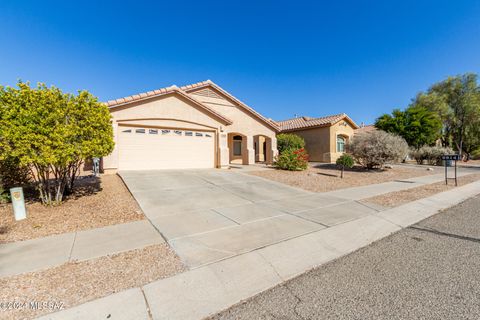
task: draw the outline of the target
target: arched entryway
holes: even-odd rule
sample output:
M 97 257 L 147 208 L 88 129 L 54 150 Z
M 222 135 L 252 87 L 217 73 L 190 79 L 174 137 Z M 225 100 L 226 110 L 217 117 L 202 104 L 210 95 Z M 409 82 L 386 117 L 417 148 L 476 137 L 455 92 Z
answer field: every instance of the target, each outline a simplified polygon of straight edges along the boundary
M 264 135 L 255 135 L 254 138 L 255 161 L 257 163 L 265 163 L 269 164 L 273 163 L 272 142 L 271 138 Z
M 229 133 L 228 136 L 229 158 L 229 162 L 233 164 L 248 164 L 247 145 L 247 141 L 246 136 L 239 133 Z

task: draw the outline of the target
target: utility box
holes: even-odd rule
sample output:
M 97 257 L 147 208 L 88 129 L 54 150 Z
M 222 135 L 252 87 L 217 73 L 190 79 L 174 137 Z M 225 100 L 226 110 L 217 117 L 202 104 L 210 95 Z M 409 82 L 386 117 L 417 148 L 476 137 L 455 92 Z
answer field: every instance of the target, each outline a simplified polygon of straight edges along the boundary
M 11 188 L 10 191 L 11 199 L 13 207 L 15 219 L 17 221 L 22 220 L 26 218 L 26 210 L 24 198 L 23 190 L 20 186 L 16 188 Z

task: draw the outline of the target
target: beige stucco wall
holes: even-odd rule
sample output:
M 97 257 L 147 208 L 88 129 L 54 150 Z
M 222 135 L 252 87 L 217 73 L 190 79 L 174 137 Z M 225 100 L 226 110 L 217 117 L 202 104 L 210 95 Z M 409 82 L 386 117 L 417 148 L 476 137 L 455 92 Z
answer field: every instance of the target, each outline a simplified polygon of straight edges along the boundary
M 330 139 L 330 131 L 328 127 L 322 127 L 318 128 L 315 128 L 304 130 L 295 131 L 290 133 L 296 134 L 300 136 L 305 140 L 307 152 L 308 152 L 310 161 L 321 162 L 329 162 L 329 159 L 325 159 L 325 155 L 330 152 L 330 147 L 329 143 Z
M 215 98 L 193 95 L 194 98 L 231 120 L 233 124 L 225 125 L 222 121 L 196 105 L 196 104 L 176 93 L 137 102 L 110 109 L 113 118 L 114 140 L 116 144 L 119 130 L 124 126 L 156 127 L 185 129 L 215 132 L 215 157 L 217 166 L 227 166 L 230 160 L 230 148 L 227 137 L 229 133 L 239 133 L 245 137 L 242 150 L 242 164 L 255 163 L 255 153 L 253 145 L 254 135 L 264 135 L 271 138 L 271 143 L 269 143 L 268 158 L 272 159 L 276 154 L 276 132 L 262 121 L 231 102 L 220 97 Z M 105 170 L 118 168 L 118 150 L 116 146 L 112 154 L 103 159 Z
M 206 96 L 202 94 L 197 94 L 193 91 L 189 92 L 195 99 L 206 105 L 231 120 L 232 124 L 224 128 L 224 132 L 228 134 L 235 133 L 245 136 L 242 146 L 242 164 L 251 164 L 255 163 L 254 135 L 263 135 L 270 138 L 267 153 L 267 157 L 270 163 L 277 154 L 276 131 L 266 124 L 261 120 L 223 95 L 222 93 L 210 88 L 216 97 L 212 96 Z M 237 161 L 232 156 L 230 151 L 224 150 L 220 150 L 220 154 L 228 154 L 231 161 Z M 229 142 L 229 148 L 231 147 Z
M 224 125 L 200 109 L 191 102 L 176 94 L 172 94 L 148 100 L 134 103 L 124 106 L 110 109 L 113 118 L 114 140 L 117 146 L 119 125 L 140 126 L 154 126 L 170 128 L 176 128 L 198 130 L 206 130 L 218 132 Z M 116 169 L 118 166 L 118 149 L 116 146 L 111 155 L 105 157 L 103 165 L 105 169 Z
M 307 152 L 308 152 L 310 161 L 317 162 L 335 162 L 336 160 L 342 153 L 336 151 L 336 139 L 339 134 L 347 138 L 347 143 L 354 133 L 354 127 L 347 121 L 341 121 L 329 127 L 319 127 L 310 129 L 294 131 L 289 133 L 297 134 L 305 139 Z
M 337 152 L 337 145 L 336 141 L 338 134 L 346 138 L 346 144 L 353 137 L 355 129 L 353 127 L 348 121 L 343 121 L 343 120 L 330 127 L 330 149 L 329 162 L 335 162 L 342 154 L 341 152 Z
M 256 135 L 260 134 L 275 138 L 275 131 L 254 116 L 245 111 L 240 107 L 225 99 L 221 98 L 208 97 L 196 95 L 194 93 L 190 93 L 195 97 L 195 99 L 201 102 L 233 121 L 233 124 L 225 128 L 227 132 L 235 132 L 247 135 Z

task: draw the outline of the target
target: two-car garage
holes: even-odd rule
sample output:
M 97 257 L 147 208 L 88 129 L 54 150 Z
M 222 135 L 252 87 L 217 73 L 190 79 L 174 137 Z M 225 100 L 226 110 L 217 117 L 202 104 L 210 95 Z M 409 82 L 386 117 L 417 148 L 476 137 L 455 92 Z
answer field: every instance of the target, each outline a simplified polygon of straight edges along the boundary
M 126 126 L 118 126 L 118 170 L 142 170 L 175 169 L 210 168 L 215 167 L 215 131 L 201 131 L 154 127 Z

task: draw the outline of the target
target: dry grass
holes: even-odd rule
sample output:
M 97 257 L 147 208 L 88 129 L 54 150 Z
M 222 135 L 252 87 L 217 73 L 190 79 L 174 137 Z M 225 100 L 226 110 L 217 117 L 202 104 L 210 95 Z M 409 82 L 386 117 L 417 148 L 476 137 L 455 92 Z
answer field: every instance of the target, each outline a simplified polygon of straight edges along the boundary
M 421 168 L 398 166 L 394 166 L 393 169 L 377 170 L 366 170 L 360 167 L 355 167 L 351 169 L 346 169 L 342 180 L 340 177 L 340 172 L 335 165 L 324 164 L 320 165 L 316 164 L 310 164 L 308 169 L 304 171 L 294 171 L 274 170 L 258 171 L 250 172 L 250 174 L 262 177 L 296 187 L 315 192 L 326 192 L 344 188 L 374 184 L 401 179 L 406 179 L 419 176 L 441 173 L 441 168 L 435 168 L 434 171 L 427 171 L 427 167 Z
M 445 185 L 445 181 L 421 186 L 410 189 L 389 193 L 362 200 L 362 202 L 377 204 L 386 207 L 395 207 L 410 202 L 431 196 L 435 194 L 455 188 L 453 180 L 449 180 L 449 185 Z M 480 180 L 480 174 L 472 174 L 464 176 L 458 178 L 458 185 L 460 186 Z
M 138 287 L 156 280 L 174 275 L 185 270 L 177 256 L 165 244 L 151 246 L 114 255 L 81 262 L 70 262 L 57 267 L 42 271 L 29 273 L 0 279 L 0 291 L 1 301 L 27 302 L 27 307 L 19 310 L 0 310 L 0 319 L 27 319 L 36 317 L 43 314 L 59 310 L 33 310 L 28 307 L 29 301 L 49 301 L 63 304 L 64 308 L 68 308 L 130 288 Z
M 77 231 L 144 219 L 143 213 L 118 175 L 104 175 L 99 179 L 92 177 L 86 177 L 78 180 L 78 188 L 75 193 L 59 206 L 49 207 L 37 202 L 31 202 L 27 204 L 27 219 L 18 222 L 14 220 L 11 204 L 5 205 L 0 205 L 0 243 L 10 242 L 43 237 L 50 235 Z

